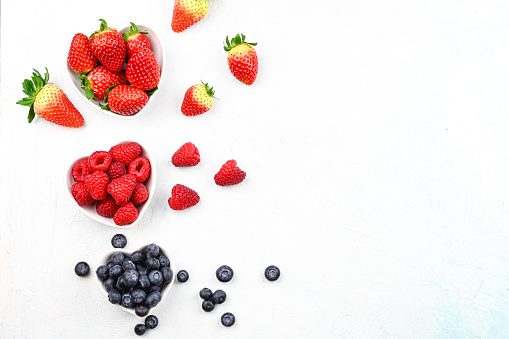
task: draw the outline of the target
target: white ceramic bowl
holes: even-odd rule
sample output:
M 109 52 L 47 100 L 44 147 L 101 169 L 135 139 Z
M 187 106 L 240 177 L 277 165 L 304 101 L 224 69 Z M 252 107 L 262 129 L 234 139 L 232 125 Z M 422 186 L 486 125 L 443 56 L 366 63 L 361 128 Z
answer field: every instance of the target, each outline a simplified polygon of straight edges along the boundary
M 154 308 L 161 304 L 168 293 L 173 284 L 175 280 L 176 274 L 175 262 L 169 252 L 163 249 L 160 245 L 156 243 L 159 247 L 161 253 L 167 256 L 170 262 L 170 267 L 173 271 L 173 275 L 172 280 L 161 289 L 161 301 Z M 106 253 L 100 260 L 96 267 L 107 264 L 110 259 L 112 254 L 116 252 L 121 252 L 125 254 L 129 255 L 135 251 L 140 250 L 146 250 L 148 244 L 138 249 L 133 251 L 129 251 L 121 248 L 117 248 Z M 93 273 L 99 288 L 106 298 L 107 303 L 108 301 L 108 293 L 104 286 L 104 282 L 100 280 L 95 273 Z M 127 308 L 117 303 L 116 306 L 121 308 L 126 311 L 132 314 L 136 314 L 135 313 L 134 309 Z
M 79 80 L 80 73 L 76 73 L 71 69 L 67 63 L 67 56 L 66 58 L 67 76 L 73 87 L 81 98 L 97 110 L 114 117 L 125 119 L 133 119 L 141 115 L 146 111 L 154 96 L 158 94 L 161 90 L 160 86 L 153 94 L 148 96 L 148 102 L 140 111 L 133 115 L 126 116 L 115 113 L 111 111 L 101 109 L 98 103 L 105 104 L 102 100 L 90 99 L 92 100 L 87 99 L 84 91 L 81 87 L 81 80 Z M 160 85 L 162 83 L 164 75 L 165 57 L 165 50 L 162 42 L 159 38 L 155 31 L 143 25 L 137 25 L 139 31 L 148 31 L 147 36 L 151 42 L 152 50 L 155 56 L 161 71 Z M 129 30 L 131 26 L 129 26 L 118 30 L 122 35 Z
M 119 226 L 114 223 L 113 218 L 107 218 L 99 215 L 96 211 L 96 203 L 88 206 L 79 206 L 72 194 L 71 190 L 72 186 L 75 182 L 72 175 L 72 170 L 75 164 L 79 161 L 87 158 L 93 151 L 89 155 L 78 158 L 70 165 L 66 173 L 65 180 L 66 189 L 71 200 L 83 213 L 92 219 L 109 226 L 125 229 L 131 228 L 136 225 L 145 213 L 154 194 L 157 177 L 155 162 L 151 154 L 140 144 L 141 148 L 140 156 L 145 156 L 151 162 L 151 174 L 147 181 L 144 183 L 149 193 L 147 201 L 143 203 L 139 209 L 139 214 L 137 219 L 133 223 L 123 226 Z M 123 141 L 116 144 L 124 144 L 132 141 Z M 104 150 L 108 152 L 112 145 Z

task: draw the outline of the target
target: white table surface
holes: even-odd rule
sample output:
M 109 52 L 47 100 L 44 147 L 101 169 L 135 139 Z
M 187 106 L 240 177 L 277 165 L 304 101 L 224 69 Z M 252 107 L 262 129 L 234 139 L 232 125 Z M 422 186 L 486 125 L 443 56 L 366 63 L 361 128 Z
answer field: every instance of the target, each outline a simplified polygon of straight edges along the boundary
M 129 250 L 153 241 L 167 248 L 175 258 L 177 269 L 188 269 L 190 281 L 176 285 L 154 311 L 161 324 L 145 336 L 156 338 L 501 338 L 509 334 L 509 4 L 505 1 L 323 1 L 323 7 L 311 2 L 213 0 L 208 18 L 180 35 L 170 31 L 173 1 L 119 1 L 55 1 L 2 0 L 1 7 L 0 230 L 0 338 L 129 338 L 140 319 L 109 304 L 97 287 L 92 276 L 79 279 L 72 270 L 78 261 L 88 261 L 94 271 L 102 254 L 111 249 L 110 238 L 119 231 L 90 220 L 68 199 L 63 178 L 68 165 L 76 158 L 130 139 L 139 141 L 152 151 L 159 175 L 155 194 L 146 214 L 137 226 L 125 231 Z M 136 120 L 122 121 L 93 110 L 75 94 L 65 75 L 68 48 L 75 32 L 91 33 L 99 27 L 98 18 L 105 18 L 111 27 L 125 27 L 132 21 L 155 29 L 166 44 L 167 64 L 165 79 L 148 113 Z M 77 130 L 60 127 L 36 118 L 32 124 L 26 123 L 27 109 L 14 103 L 23 96 L 21 82 L 35 69 L 49 68 L 51 81 L 61 87 L 85 118 L 85 127 Z M 261 68 L 255 84 L 248 88 L 230 75 L 222 45 L 225 36 L 243 32 L 249 41 L 256 41 Z M 179 112 L 185 89 L 203 79 L 214 86 L 218 99 L 210 112 L 190 119 Z M 174 211 L 166 205 L 172 186 L 180 182 L 198 191 L 202 201 L 190 210 Z M 228 159 L 236 159 L 248 177 L 236 187 L 216 187 L 212 176 Z M 169 162 L 174 151 L 188 140 L 198 145 L 202 161 L 196 168 L 174 168 Z M 227 302 L 210 313 L 202 312 L 198 292 L 202 287 L 223 288 L 228 294 Z M 234 267 L 235 280 L 221 285 L 213 274 L 222 263 Z M 274 284 L 264 280 L 263 269 L 273 263 L 282 269 L 282 278 Z M 236 314 L 237 322 L 233 328 L 224 328 L 218 319 L 226 310 Z

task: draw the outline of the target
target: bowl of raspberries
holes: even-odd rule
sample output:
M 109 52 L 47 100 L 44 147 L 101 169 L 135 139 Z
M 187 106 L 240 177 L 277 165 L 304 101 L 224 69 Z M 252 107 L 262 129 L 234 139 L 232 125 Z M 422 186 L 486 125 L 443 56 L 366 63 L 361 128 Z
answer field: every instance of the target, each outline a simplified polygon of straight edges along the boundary
M 73 36 L 67 58 L 68 78 L 79 95 L 96 109 L 103 111 L 112 116 L 128 119 L 135 118 L 145 111 L 153 96 L 157 91 L 163 75 L 163 69 L 165 62 L 165 54 L 163 45 L 156 32 L 147 26 L 134 24 L 120 29 L 109 27 L 105 20 L 100 19 L 100 26 L 98 30 L 88 35 L 77 33 Z
M 94 220 L 113 227 L 130 228 L 136 224 L 146 211 L 154 192 L 156 179 L 156 168 L 152 165 L 153 159 L 149 152 L 139 143 L 132 141 L 125 141 L 112 146 L 108 151 L 100 150 L 78 159 L 69 166 L 66 174 L 65 183 L 72 202 L 85 214 Z

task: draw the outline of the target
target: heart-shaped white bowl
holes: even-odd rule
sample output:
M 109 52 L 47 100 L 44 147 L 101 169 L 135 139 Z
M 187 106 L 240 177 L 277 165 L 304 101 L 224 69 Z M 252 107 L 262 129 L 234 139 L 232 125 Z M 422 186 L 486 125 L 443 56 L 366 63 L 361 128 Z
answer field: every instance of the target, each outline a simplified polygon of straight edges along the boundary
M 169 252 L 165 250 L 158 244 L 160 249 L 160 253 L 168 257 L 170 263 L 170 267 L 173 271 L 173 275 L 172 280 L 161 289 L 161 301 L 154 308 L 161 304 L 168 293 L 173 284 L 175 280 L 176 274 L 175 263 L 172 257 Z M 102 265 L 106 265 L 110 260 L 112 254 L 116 252 L 121 252 L 125 254 L 130 255 L 135 251 L 142 251 L 147 249 L 148 244 L 136 250 L 132 251 L 128 251 L 123 248 L 117 248 L 106 253 L 99 261 L 97 267 Z M 104 286 L 104 282 L 100 280 L 94 272 L 94 276 L 99 288 L 106 298 L 106 301 L 109 302 L 108 297 L 108 293 Z M 134 309 L 127 308 L 119 304 L 115 304 L 115 305 L 132 314 L 136 314 Z
M 67 76 L 73 87 L 82 99 L 90 104 L 91 106 L 100 111 L 111 116 L 122 119 L 133 119 L 140 116 L 142 114 L 147 111 L 147 108 L 155 95 L 160 92 L 161 88 L 160 87 L 152 94 L 148 96 L 148 102 L 140 111 L 133 115 L 126 116 L 115 113 L 111 111 L 101 109 L 98 103 L 104 104 L 103 100 L 90 99 L 92 100 L 87 99 L 84 91 L 81 87 L 81 80 L 79 80 L 80 73 L 77 73 L 72 70 L 67 63 L 67 58 L 65 59 L 67 70 Z M 166 56 L 165 55 L 165 50 L 162 42 L 155 31 L 144 25 L 137 25 L 139 31 L 146 31 L 148 32 L 147 36 L 151 43 L 152 49 L 161 71 L 160 85 L 162 83 L 164 75 L 164 69 Z M 131 26 L 120 29 L 118 33 L 123 34 L 129 30 Z
M 90 155 L 81 157 L 74 161 L 69 167 L 66 173 L 65 180 L 66 190 L 72 202 L 86 215 L 92 219 L 106 225 L 118 228 L 126 229 L 134 227 L 142 217 L 147 209 L 154 194 L 157 177 L 155 162 L 151 154 L 140 144 L 141 148 L 140 156 L 145 156 L 150 161 L 151 167 L 151 172 L 150 176 L 144 184 L 147 188 L 149 195 L 148 199 L 138 209 L 139 213 L 138 218 L 133 223 L 123 226 L 119 226 L 114 223 L 113 218 L 107 218 L 99 215 L 96 211 L 96 203 L 88 206 L 79 206 L 72 194 L 71 190 L 72 186 L 75 182 L 72 175 L 72 169 L 77 162 L 87 158 Z M 123 141 L 116 144 L 125 144 L 133 141 Z M 106 149 L 109 150 L 112 145 Z

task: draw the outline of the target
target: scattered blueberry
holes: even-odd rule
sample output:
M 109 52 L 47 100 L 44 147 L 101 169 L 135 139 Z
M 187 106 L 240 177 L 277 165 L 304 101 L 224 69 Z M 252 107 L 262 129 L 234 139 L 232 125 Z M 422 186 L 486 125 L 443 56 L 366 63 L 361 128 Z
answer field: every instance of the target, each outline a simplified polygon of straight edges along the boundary
M 148 278 L 150 282 L 151 286 L 152 285 L 158 286 L 162 284 L 163 280 L 163 275 L 160 271 L 156 270 L 154 270 L 149 273 Z
M 109 270 L 109 276 L 115 279 L 119 277 L 123 274 L 123 270 L 121 266 L 119 265 L 113 265 Z
M 219 281 L 224 282 L 228 282 L 231 280 L 232 280 L 234 273 L 231 267 L 230 267 L 226 265 L 222 265 L 224 266 L 220 266 L 216 271 L 216 276 Z
M 177 280 L 182 283 L 186 282 L 189 278 L 189 275 L 187 271 L 185 270 L 180 270 L 177 274 Z
M 212 297 L 213 293 L 209 288 L 203 288 L 199 293 L 201 299 L 208 300 Z
M 131 292 L 134 303 L 139 304 L 140 304 L 144 303 L 146 296 L 146 292 L 142 289 L 136 289 Z
M 103 281 L 107 279 L 109 276 L 109 270 L 107 266 L 106 265 L 102 265 L 98 267 L 96 271 L 96 274 L 99 279 Z
M 221 318 L 221 322 L 224 326 L 229 327 L 233 326 L 235 322 L 235 317 L 232 313 L 228 312 L 226 313 L 224 313 Z
M 146 297 L 145 301 L 145 305 L 151 308 L 155 307 L 161 300 L 161 293 L 157 291 L 151 293 Z
M 212 301 L 208 300 L 204 300 L 202 303 L 202 308 L 205 312 L 209 312 L 213 310 L 215 307 L 214 303 Z
M 162 254 L 161 254 L 158 259 L 160 264 L 160 268 L 164 267 L 168 267 L 170 264 L 169 258 L 166 256 Z
M 159 255 L 160 249 L 158 245 L 154 244 L 149 244 L 147 250 L 147 254 L 148 254 L 152 257 L 158 257 Z
M 280 272 L 279 268 L 273 265 L 269 266 L 265 269 L 265 278 L 270 281 L 276 281 L 280 276 Z
M 173 270 L 169 267 L 163 267 L 161 270 L 161 272 L 163 276 L 163 280 L 165 283 L 169 283 L 172 280 L 173 276 Z
M 146 328 L 150 329 L 154 329 L 158 324 L 158 318 L 154 315 L 149 315 L 145 320 L 145 324 Z
M 215 304 L 221 304 L 225 301 L 227 296 L 226 293 L 222 290 L 216 290 L 213 294 L 210 300 Z
M 126 270 L 122 276 L 124 285 L 125 285 L 129 287 L 133 287 L 138 283 L 139 275 L 137 271 L 133 270 L 128 270 L 127 272 Z
M 143 324 L 137 324 L 134 329 L 135 334 L 139 336 L 144 335 L 146 332 L 146 326 Z
M 122 296 L 120 292 L 115 289 L 113 289 L 108 292 L 108 297 L 109 301 L 113 304 L 117 304 L 121 303 L 122 299 Z
M 122 306 L 130 308 L 131 307 L 133 307 L 134 303 L 132 296 L 130 292 L 129 292 L 122 294 L 122 300 L 121 302 Z
M 124 260 L 124 262 L 122 264 L 122 269 L 125 271 L 132 270 L 136 270 L 136 266 L 135 265 L 131 260 Z
M 137 305 L 135 308 L 135 314 L 140 317 L 144 317 L 148 315 L 150 309 L 147 306 L 143 305 Z
M 74 270 L 77 275 L 82 277 L 88 275 L 90 271 L 90 269 L 89 265 L 85 262 L 82 261 L 77 263 Z
M 122 234 L 115 234 L 111 240 L 111 243 L 114 248 L 124 248 L 127 244 L 127 238 Z
M 121 252 L 114 252 L 111 256 L 111 261 L 112 265 L 122 265 L 122 264 L 125 259 L 124 254 Z
M 155 270 L 159 269 L 160 265 L 159 261 L 157 258 L 151 257 L 146 260 L 146 266 L 149 271 L 151 270 Z

